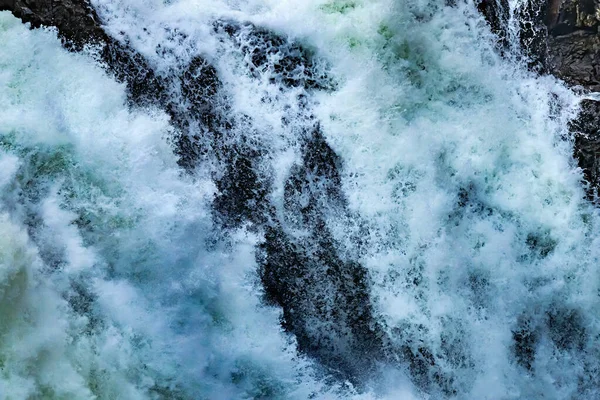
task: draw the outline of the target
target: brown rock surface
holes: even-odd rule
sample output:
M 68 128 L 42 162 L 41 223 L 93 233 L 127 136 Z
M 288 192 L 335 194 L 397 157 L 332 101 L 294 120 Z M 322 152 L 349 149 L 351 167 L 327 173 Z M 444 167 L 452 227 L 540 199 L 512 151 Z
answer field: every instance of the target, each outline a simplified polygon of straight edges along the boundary
M 600 90 L 600 36 L 598 32 L 600 13 L 600 5 L 594 0 L 565 0 L 561 4 L 560 0 L 551 0 L 548 5 L 547 20 L 548 29 L 547 42 L 548 57 L 547 61 L 548 71 L 573 85 L 579 85 L 589 90 L 594 91 Z
M 548 61 L 549 71 L 566 82 L 572 85 L 579 85 L 591 91 L 600 91 L 600 35 L 581 30 L 578 30 L 567 35 L 559 36 L 550 36 L 548 39 L 548 50 L 549 48 Z
M 546 35 L 547 49 L 546 61 L 547 71 L 560 78 L 572 86 L 578 86 L 586 91 L 595 92 L 600 91 L 600 35 L 598 31 L 600 24 L 600 3 L 596 0 L 550 0 L 546 7 L 546 22 L 548 31 Z M 578 117 L 571 123 L 570 128 L 575 138 L 574 155 L 583 171 L 590 199 L 597 199 L 600 186 L 600 103 L 592 100 L 586 100 L 582 103 L 581 111 Z
M 50 26 L 58 27 L 59 35 L 71 45 L 79 47 L 92 41 L 105 41 L 109 38 L 100 27 L 96 13 L 86 1 L 78 0 L 0 0 L 0 10 L 8 10 L 23 21 L 31 23 L 31 27 Z

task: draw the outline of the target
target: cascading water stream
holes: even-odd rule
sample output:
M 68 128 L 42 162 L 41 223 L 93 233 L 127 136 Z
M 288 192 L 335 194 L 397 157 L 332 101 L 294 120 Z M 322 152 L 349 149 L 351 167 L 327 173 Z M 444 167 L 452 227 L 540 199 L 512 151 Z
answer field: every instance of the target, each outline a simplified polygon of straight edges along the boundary
M 577 113 L 579 98 L 560 81 L 528 71 L 532 59 L 522 58 L 523 2 L 507 2 L 506 47 L 504 51 L 473 3 L 465 1 L 411 0 L 208 1 L 91 0 L 108 34 L 145 60 L 156 76 L 157 95 L 121 84 L 100 63 L 94 46 L 79 54 L 67 53 L 51 30 L 29 30 L 7 12 L 0 15 L 0 398 L 13 399 L 447 399 L 590 399 L 599 396 L 599 213 L 586 199 L 567 126 Z

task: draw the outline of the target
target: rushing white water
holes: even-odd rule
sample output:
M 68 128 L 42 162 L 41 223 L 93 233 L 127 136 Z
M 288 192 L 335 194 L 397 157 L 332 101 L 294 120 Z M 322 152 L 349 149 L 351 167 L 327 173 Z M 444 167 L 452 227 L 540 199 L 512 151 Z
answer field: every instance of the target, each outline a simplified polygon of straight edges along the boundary
M 398 354 L 376 362 L 378 368 L 358 385 L 334 378 L 317 361 L 296 349 L 296 339 L 280 327 L 280 309 L 264 303 L 255 252 L 264 232 L 248 223 L 224 233 L 215 224 L 210 203 L 218 191 L 210 177 L 220 166 L 211 156 L 201 160 L 192 176 L 179 169 L 171 142 L 174 130 L 163 110 L 128 107 L 124 90 L 94 62 L 93 54 L 67 54 L 51 30 L 30 31 L 7 13 L 0 14 L 0 393 L 2 399 L 254 399 L 361 398 L 556 399 L 597 398 L 600 379 L 598 243 L 600 220 L 596 209 L 586 202 L 566 125 L 576 112 L 578 98 L 557 80 L 528 73 L 517 57 L 500 58 L 494 47 L 495 39 L 472 3 L 459 1 L 452 7 L 438 0 L 229 1 L 92 0 L 110 35 L 125 40 L 164 76 L 175 73 L 198 55 L 214 64 L 230 102 L 228 114 L 249 116 L 253 128 L 234 130 L 229 141 L 259 143 L 266 154 L 259 166 L 274 178 L 269 196 L 277 215 L 285 213 L 285 182 L 299 161 L 304 130 L 315 116 L 328 143 L 341 159 L 341 187 L 349 212 L 341 213 L 322 204 L 325 221 L 341 258 L 359 262 L 367 272 L 374 316 L 388 340 L 388 349 L 409 349 L 420 364 Z M 215 26 L 215 21 L 249 22 L 301 43 L 315 55 L 315 68 L 331 79 L 330 91 L 284 86 L 267 69 L 249 73 L 241 47 L 251 39 L 238 32 L 234 41 Z M 290 235 L 301 238 L 304 230 L 286 219 Z M 298 105 L 298 95 L 306 99 L 305 109 Z

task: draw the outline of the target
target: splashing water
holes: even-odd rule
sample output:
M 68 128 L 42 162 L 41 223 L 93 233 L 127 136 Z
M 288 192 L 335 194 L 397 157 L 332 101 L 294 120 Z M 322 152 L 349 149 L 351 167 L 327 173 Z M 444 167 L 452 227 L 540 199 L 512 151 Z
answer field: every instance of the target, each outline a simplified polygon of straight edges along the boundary
M 336 398 L 443 399 L 596 398 L 600 381 L 598 345 L 598 212 L 585 199 L 566 123 L 575 116 L 579 99 L 557 79 L 533 76 L 515 54 L 498 55 L 494 37 L 472 3 L 417 0 L 203 1 L 93 0 L 109 34 L 137 50 L 161 76 L 195 80 L 211 64 L 219 81 L 209 103 L 211 120 L 196 117 L 185 86 L 168 89 L 178 111 L 168 115 L 157 106 L 129 107 L 126 91 L 94 61 L 93 49 L 80 55 L 65 52 L 51 30 L 30 31 L 6 12 L 0 15 L 0 397 L 10 399 L 279 399 Z M 202 150 L 182 164 L 185 142 Z

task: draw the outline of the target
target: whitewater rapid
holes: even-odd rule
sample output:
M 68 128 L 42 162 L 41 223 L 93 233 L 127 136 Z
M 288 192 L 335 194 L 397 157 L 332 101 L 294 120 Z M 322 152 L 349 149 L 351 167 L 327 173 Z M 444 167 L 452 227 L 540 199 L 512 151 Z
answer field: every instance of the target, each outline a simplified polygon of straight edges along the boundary
M 600 396 L 599 253 L 600 215 L 585 197 L 567 123 L 577 115 L 579 98 L 558 80 L 529 73 L 516 45 L 501 58 L 496 39 L 472 2 L 457 1 L 452 7 L 441 0 L 281 0 L 217 1 L 195 0 L 91 0 L 108 33 L 144 56 L 159 76 L 178 76 L 200 56 L 215 68 L 221 83 L 216 111 L 233 119 L 224 137 L 195 138 L 206 151 L 182 168 L 177 148 L 178 128 L 161 107 L 132 105 L 124 87 L 103 69 L 92 46 L 78 55 L 64 50 L 52 29 L 30 30 L 8 13 L 0 13 L 0 399 L 524 399 L 591 399 Z M 256 181 L 268 181 L 262 204 L 245 205 L 258 217 L 232 218 L 234 206 L 213 200 L 231 188 L 218 185 L 225 164 L 218 147 L 252 149 Z M 274 225 L 310 261 L 307 282 L 283 281 L 303 296 L 265 301 L 265 269 L 275 261 L 268 241 Z M 254 27 L 277 34 L 286 53 L 275 49 L 260 66 L 251 51 L 262 42 Z M 310 66 L 286 76 L 274 67 L 285 54 L 311 58 Z M 345 277 L 367 293 L 343 293 L 329 273 L 333 264 L 348 268 Z M 335 161 L 336 171 L 324 171 L 310 157 L 314 149 Z M 297 194 L 289 179 L 306 175 Z M 351 312 L 370 314 L 368 322 L 354 320 Z M 315 229 L 327 236 L 325 245 L 312 236 Z M 364 323 L 370 332 L 354 331 L 352 324 Z M 302 322 L 282 321 L 284 311 Z M 296 301 L 302 312 L 285 309 Z M 181 115 L 193 114 L 180 102 Z M 168 93 L 179 100 L 178 88 Z

